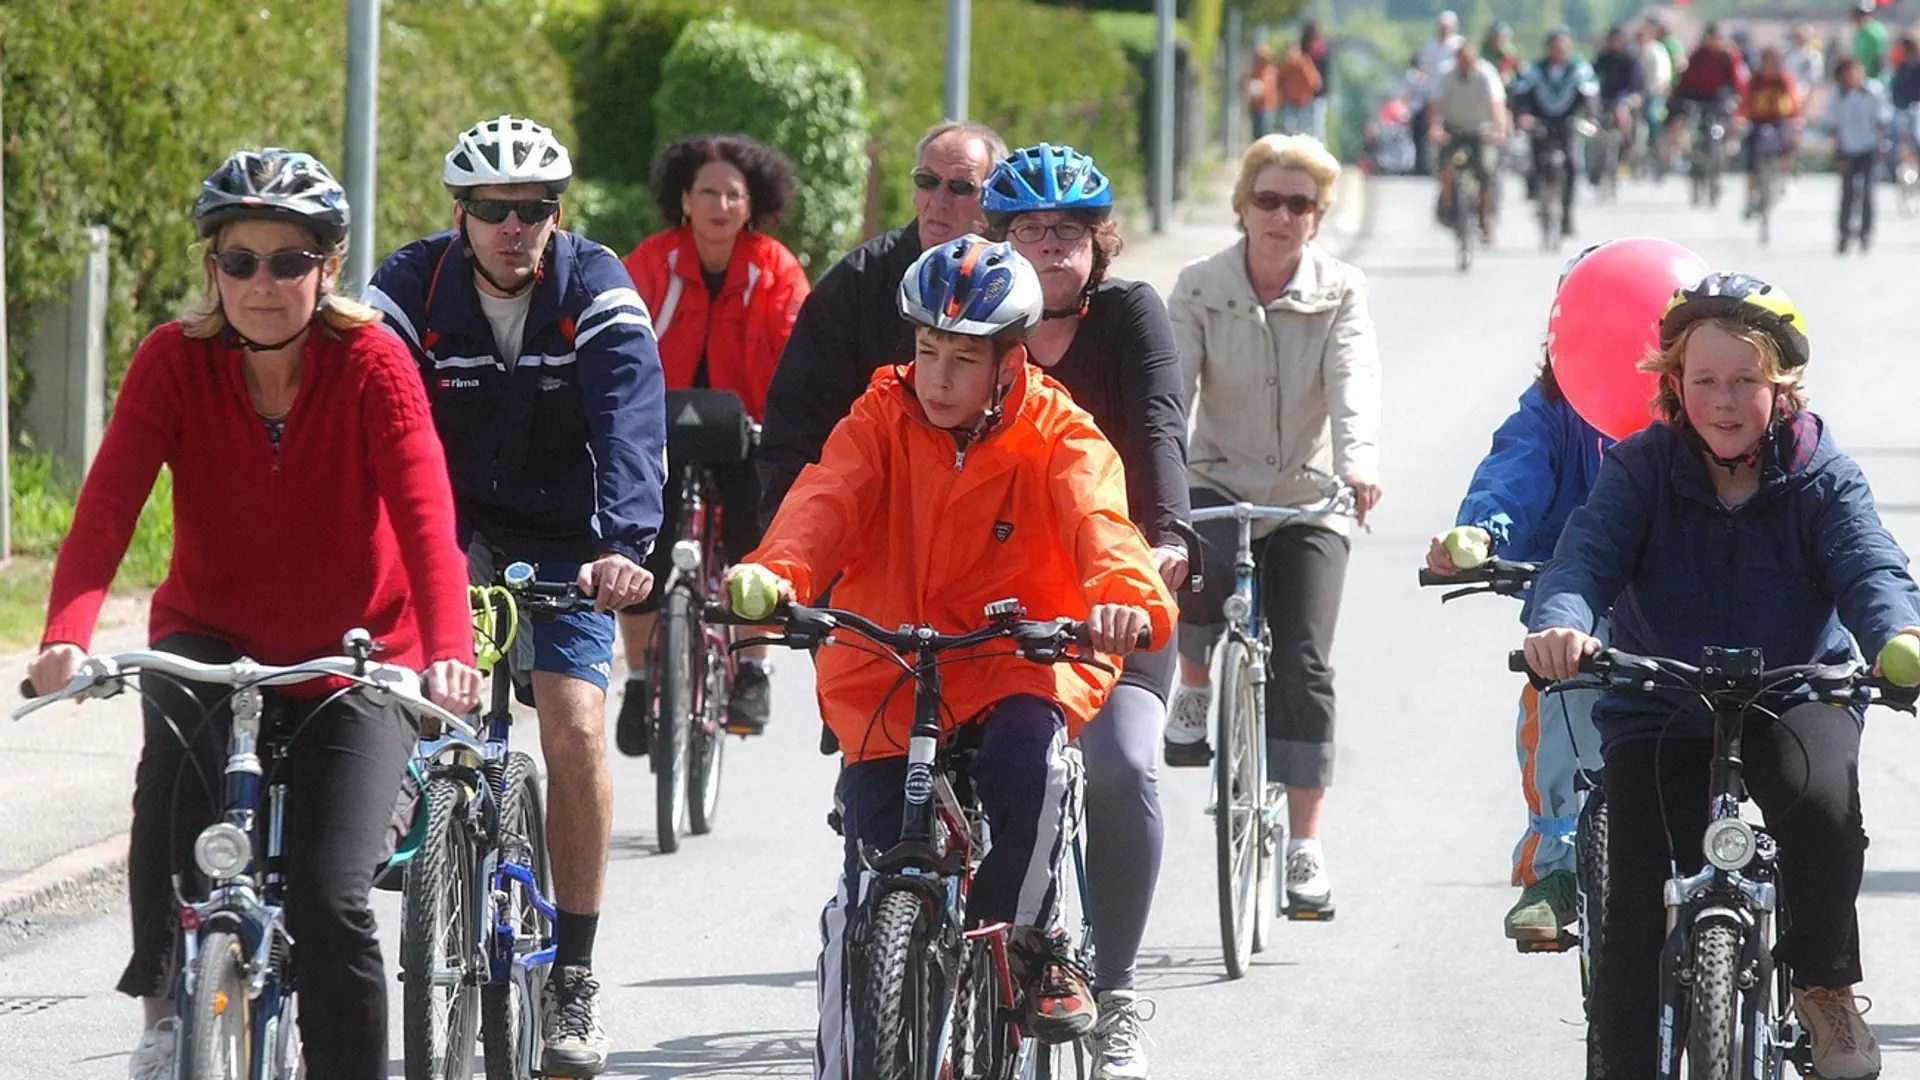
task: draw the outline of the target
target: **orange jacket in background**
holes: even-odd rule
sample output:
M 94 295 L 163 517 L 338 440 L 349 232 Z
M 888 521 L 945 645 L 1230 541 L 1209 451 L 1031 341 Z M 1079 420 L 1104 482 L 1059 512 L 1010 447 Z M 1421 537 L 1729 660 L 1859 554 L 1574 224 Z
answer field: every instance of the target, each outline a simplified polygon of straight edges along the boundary
M 1755 123 L 1776 123 L 1800 116 L 1798 88 L 1791 74 L 1783 71 L 1774 76 L 1757 72 L 1750 77 L 1739 104 L 1739 115 Z
M 960 633 L 984 625 L 986 604 L 1011 597 L 1023 602 L 1029 619 L 1084 618 L 1095 603 L 1127 604 L 1149 611 L 1155 648 L 1168 643 L 1178 611 L 1153 566 L 1148 546 L 1130 520 L 1121 460 L 1086 412 L 1036 366 L 1027 363 L 1007 396 L 1004 420 L 957 461 L 954 435 L 929 423 L 910 387 L 911 369 L 882 368 L 825 444 L 820 463 L 803 469 L 756 551 L 747 558 L 789 581 L 803 600 L 813 598 L 839 573 L 832 602 L 887 627 L 925 623 L 944 633 Z M 822 712 L 848 761 L 904 755 L 912 722 L 915 695 L 896 664 L 860 650 L 869 644 L 851 633 L 816 656 L 816 684 Z M 1099 711 L 1116 677 L 1089 665 L 1037 665 L 1010 655 L 1005 640 L 980 647 L 975 658 L 942 666 L 943 698 L 949 722 L 969 722 L 1009 695 L 1030 694 L 1060 703 L 1072 735 Z
M 691 228 L 685 225 L 647 237 L 623 262 L 653 320 L 667 390 L 691 388 L 703 352 L 707 360 L 709 387 L 737 393 L 754 419 L 762 419 L 768 386 L 810 285 L 796 257 L 774 237 L 748 229 L 738 234 L 720 294 L 710 300 Z
M 1322 87 L 1322 78 L 1316 65 L 1310 56 L 1296 49 L 1290 49 L 1286 59 L 1279 65 L 1277 73 L 1278 95 L 1280 103 L 1292 107 L 1303 107 L 1311 104 Z

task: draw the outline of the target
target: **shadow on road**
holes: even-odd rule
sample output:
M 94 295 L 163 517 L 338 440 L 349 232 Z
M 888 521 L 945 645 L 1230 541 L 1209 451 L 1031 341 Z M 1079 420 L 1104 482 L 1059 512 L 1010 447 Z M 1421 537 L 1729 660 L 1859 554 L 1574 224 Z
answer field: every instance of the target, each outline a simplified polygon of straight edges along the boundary
M 669 1040 L 649 1050 L 619 1051 L 610 1055 L 602 1076 L 640 1078 L 648 1080 L 689 1077 L 754 1077 L 809 1076 L 812 1068 L 815 1032 L 808 1030 L 772 1030 L 723 1033 Z
M 1217 946 L 1171 947 L 1141 951 L 1137 961 L 1136 984 L 1141 991 L 1150 993 L 1188 989 L 1228 982 L 1220 950 Z M 1298 966 L 1296 961 L 1269 960 L 1256 955 L 1254 965 L 1259 968 L 1277 968 Z
M 725 974 L 665 978 L 641 981 L 627 984 L 635 988 L 697 988 L 731 986 L 753 986 L 780 989 L 791 989 L 815 984 L 816 973 L 810 969 L 805 971 Z
M 1871 1023 L 1876 1039 L 1885 1051 L 1913 1053 L 1920 1052 L 1920 1024 L 1893 1024 Z
M 1864 873 L 1861 889 L 1862 894 L 1920 894 L 1920 870 L 1870 871 Z

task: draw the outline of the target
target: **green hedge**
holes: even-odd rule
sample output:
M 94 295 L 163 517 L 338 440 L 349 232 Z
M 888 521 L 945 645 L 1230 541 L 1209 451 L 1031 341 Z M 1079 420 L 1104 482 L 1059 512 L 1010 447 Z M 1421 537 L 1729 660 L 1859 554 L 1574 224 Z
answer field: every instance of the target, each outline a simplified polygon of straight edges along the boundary
M 132 349 L 151 327 L 174 316 L 200 281 L 188 212 L 202 178 L 236 147 L 280 144 L 309 150 L 338 170 L 341 157 L 347 5 L 270 0 L 172 0 L 161 14 L 147 0 L 10 0 L 0 7 L 4 94 L 9 357 L 17 360 L 34 329 L 30 318 L 46 302 L 60 298 L 80 263 L 82 226 L 98 222 L 112 229 L 112 301 L 108 316 L 110 376 L 115 383 Z M 484 116 L 507 112 L 530 114 L 571 134 L 572 103 L 556 51 L 536 32 L 527 11 L 497 0 L 387 0 L 382 32 L 380 161 L 377 245 L 383 253 L 415 236 L 446 227 L 448 200 L 438 181 L 440 159 L 458 131 Z

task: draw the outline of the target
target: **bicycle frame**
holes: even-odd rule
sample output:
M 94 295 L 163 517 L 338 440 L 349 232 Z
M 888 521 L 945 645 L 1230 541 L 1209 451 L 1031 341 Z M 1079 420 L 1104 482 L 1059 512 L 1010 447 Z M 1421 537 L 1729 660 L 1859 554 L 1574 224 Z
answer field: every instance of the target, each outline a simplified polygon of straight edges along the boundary
M 680 468 L 680 517 L 678 534 L 672 548 L 671 569 L 660 589 L 661 596 L 678 589 L 689 594 L 692 611 L 699 615 L 708 599 L 722 596 L 727 562 L 723 548 L 719 516 L 724 510 L 708 497 L 715 487 L 708 468 L 700 462 L 686 462 Z M 704 722 L 709 690 L 704 669 L 705 649 L 692 659 L 696 667 L 690 680 L 694 698 L 689 704 L 694 724 Z M 724 627 L 702 618 L 700 622 L 705 646 L 729 657 L 727 677 L 732 680 L 730 638 Z M 665 683 L 665 652 L 661 645 L 664 622 L 656 625 L 650 676 L 657 711 L 660 689 Z

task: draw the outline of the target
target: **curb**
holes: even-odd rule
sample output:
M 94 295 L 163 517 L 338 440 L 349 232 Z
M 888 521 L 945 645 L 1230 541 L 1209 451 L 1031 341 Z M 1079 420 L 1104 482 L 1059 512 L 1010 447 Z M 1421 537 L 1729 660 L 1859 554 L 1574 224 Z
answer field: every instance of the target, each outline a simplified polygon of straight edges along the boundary
M 121 833 L 94 844 L 60 855 L 14 879 L 0 884 L 0 919 L 39 909 L 109 878 L 125 869 L 130 835 Z

